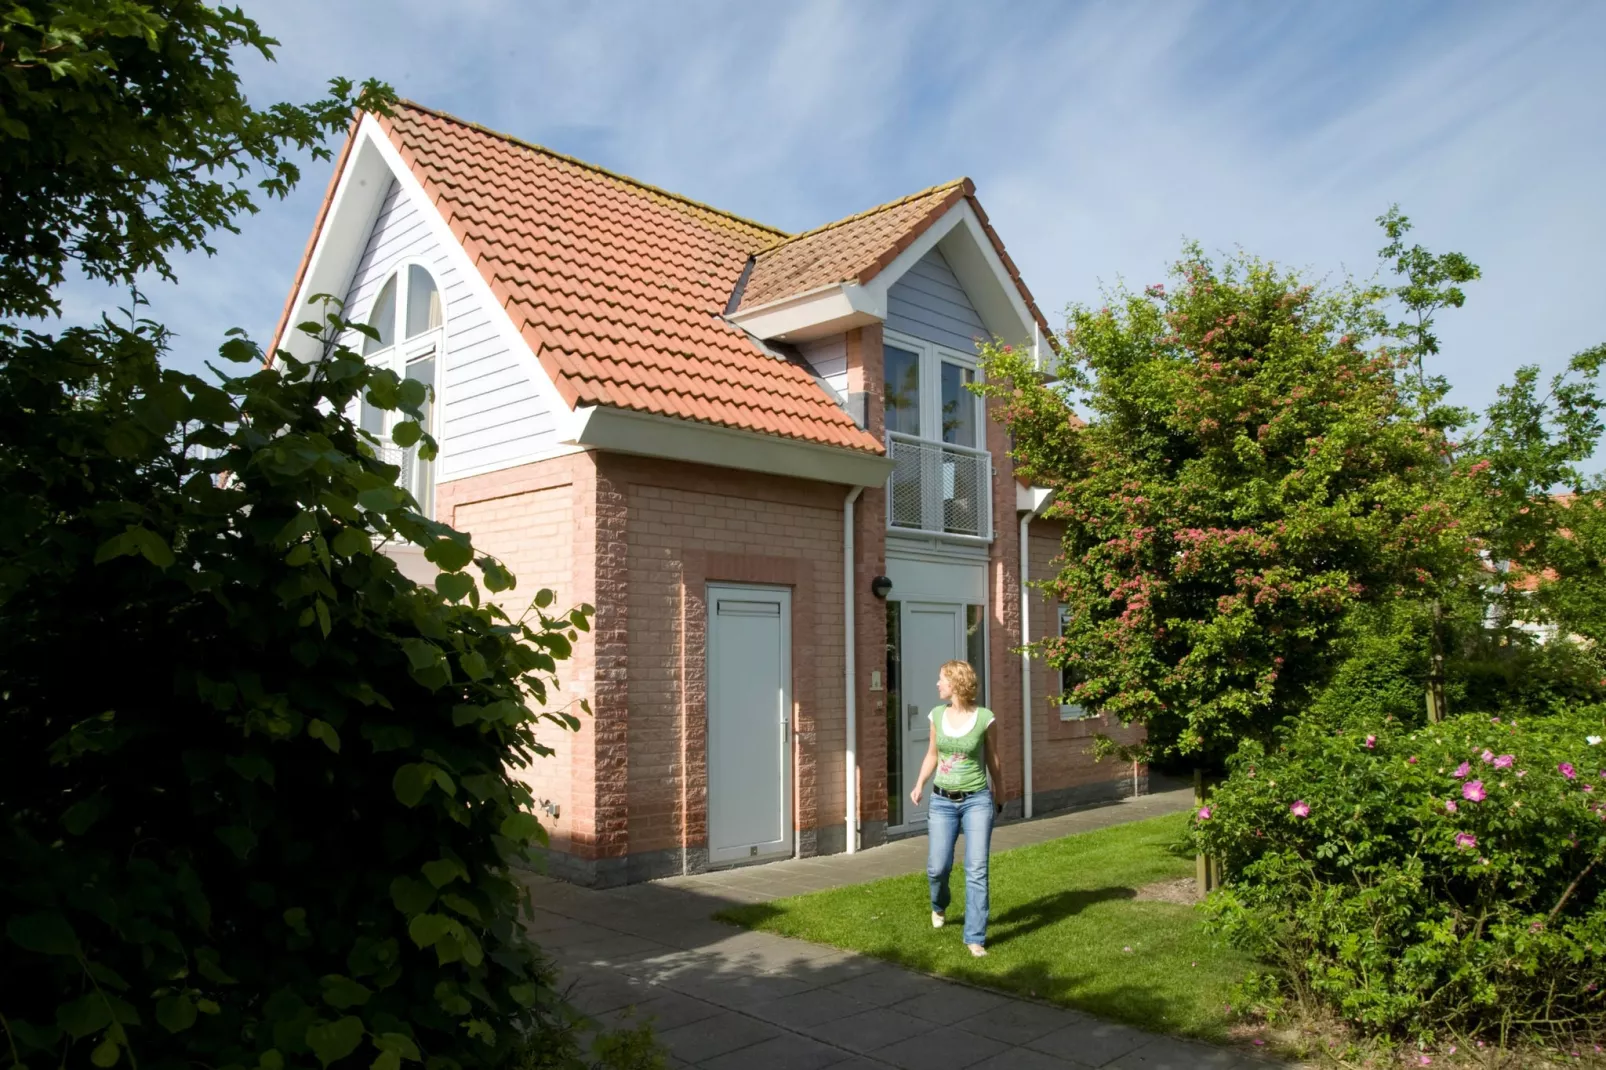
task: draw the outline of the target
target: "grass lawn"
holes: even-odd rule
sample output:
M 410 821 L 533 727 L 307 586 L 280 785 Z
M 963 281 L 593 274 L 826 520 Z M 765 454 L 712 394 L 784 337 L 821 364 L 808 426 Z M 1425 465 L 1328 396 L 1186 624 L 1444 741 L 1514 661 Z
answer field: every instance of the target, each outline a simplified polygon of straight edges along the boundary
M 987 958 L 974 959 L 962 945 L 963 874 L 956 864 L 948 925 L 939 931 L 930 927 L 926 877 L 921 873 L 724 911 L 717 916 L 739 925 L 856 951 L 919 970 L 997 989 L 1022 993 L 1149 1029 L 1218 1040 L 1226 1039 L 1228 989 L 1253 966 L 1250 959 L 1203 934 L 1200 914 L 1193 906 L 1135 899 L 1136 890 L 1150 883 L 1189 876 L 1195 864 L 1178 848 L 1189 815 L 1177 813 L 993 855 L 991 862 L 991 914 Z

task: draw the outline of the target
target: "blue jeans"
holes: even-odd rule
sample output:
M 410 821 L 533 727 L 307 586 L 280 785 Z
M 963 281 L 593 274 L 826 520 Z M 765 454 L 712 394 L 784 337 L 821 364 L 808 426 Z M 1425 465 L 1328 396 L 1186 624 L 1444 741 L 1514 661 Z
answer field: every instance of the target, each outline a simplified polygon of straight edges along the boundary
M 963 939 L 966 944 L 984 945 L 989 906 L 988 863 L 990 840 L 995 814 L 994 803 L 990 791 L 985 789 L 956 802 L 934 793 L 930 799 L 928 813 L 928 852 L 927 871 L 932 911 L 945 914 L 950 901 L 949 878 L 953 864 L 956 841 L 962 828 L 965 836 L 965 881 L 966 897 Z

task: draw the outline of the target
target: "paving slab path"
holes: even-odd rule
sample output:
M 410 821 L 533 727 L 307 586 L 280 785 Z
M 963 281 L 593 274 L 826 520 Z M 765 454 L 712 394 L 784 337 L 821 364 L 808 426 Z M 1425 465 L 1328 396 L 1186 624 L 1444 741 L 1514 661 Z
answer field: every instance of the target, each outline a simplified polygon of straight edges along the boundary
M 556 958 L 577 1007 L 608 1026 L 652 1021 L 656 1035 L 670 1053 L 670 1066 L 719 1070 L 811 1070 L 897 1067 L 907 1070 L 1035 1070 L 1104 1067 L 1114 1070 L 1246 1070 L 1274 1065 L 1233 1051 L 1146 1032 L 1070 1010 L 932 977 L 852 952 L 721 924 L 710 917 L 723 908 L 924 870 L 925 838 L 920 836 L 857 853 L 681 877 L 607 890 L 591 890 L 528 874 L 535 901 L 535 938 Z M 1103 807 L 999 826 L 992 847 L 999 851 L 1189 808 L 1193 797 L 1185 790 L 1143 796 Z

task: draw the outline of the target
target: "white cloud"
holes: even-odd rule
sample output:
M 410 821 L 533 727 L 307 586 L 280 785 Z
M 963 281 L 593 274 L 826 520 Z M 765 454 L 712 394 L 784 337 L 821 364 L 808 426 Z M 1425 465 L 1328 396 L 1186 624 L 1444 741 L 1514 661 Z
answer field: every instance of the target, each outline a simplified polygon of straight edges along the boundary
M 1519 361 L 1557 367 L 1573 351 L 1606 339 L 1597 310 L 1606 252 L 1606 203 L 1598 191 L 1606 160 L 1598 109 L 1606 84 L 1606 8 L 1590 4 L 1532 6 L 1355 4 L 1282 8 L 1256 4 L 969 5 L 956 3 L 674 4 L 316 3 L 246 4 L 283 46 L 278 65 L 246 64 L 248 88 L 260 101 L 309 98 L 331 74 L 385 77 L 404 95 L 766 222 L 801 230 L 960 174 L 968 174 L 1046 311 L 1098 296 L 1099 281 L 1154 282 L 1188 236 L 1216 249 L 1234 246 L 1323 274 L 1372 272 L 1380 239 L 1372 219 L 1398 200 L 1430 248 L 1464 250 L 1486 270 L 1466 309 L 1444 317 L 1445 366 L 1467 403 L 1482 404 Z M 242 236 L 220 236 L 216 260 L 183 264 L 181 288 L 153 287 L 158 312 L 183 336 L 181 362 L 194 368 L 227 326 L 239 324 L 266 338 L 311 225 L 329 168 L 318 165 L 291 199 L 244 223 Z M 76 309 L 94 295 L 75 289 Z

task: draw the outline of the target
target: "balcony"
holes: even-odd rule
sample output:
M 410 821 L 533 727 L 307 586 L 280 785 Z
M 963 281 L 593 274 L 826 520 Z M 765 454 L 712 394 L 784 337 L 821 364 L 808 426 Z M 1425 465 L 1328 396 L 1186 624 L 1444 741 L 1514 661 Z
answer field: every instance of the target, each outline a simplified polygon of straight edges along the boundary
M 993 536 L 992 517 L 992 456 L 986 451 L 894 433 L 887 434 L 887 452 L 894 464 L 887 495 L 889 530 L 938 536 L 956 541 L 990 542 Z

